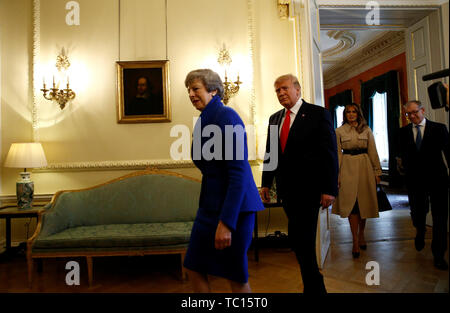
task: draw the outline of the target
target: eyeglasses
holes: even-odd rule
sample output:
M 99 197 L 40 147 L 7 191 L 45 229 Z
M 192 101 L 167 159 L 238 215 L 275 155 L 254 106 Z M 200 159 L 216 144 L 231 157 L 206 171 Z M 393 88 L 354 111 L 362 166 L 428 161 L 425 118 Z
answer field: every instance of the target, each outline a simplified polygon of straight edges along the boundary
M 419 109 L 419 110 L 408 112 L 407 112 L 404 114 L 408 117 L 413 115 L 417 115 L 422 109 Z

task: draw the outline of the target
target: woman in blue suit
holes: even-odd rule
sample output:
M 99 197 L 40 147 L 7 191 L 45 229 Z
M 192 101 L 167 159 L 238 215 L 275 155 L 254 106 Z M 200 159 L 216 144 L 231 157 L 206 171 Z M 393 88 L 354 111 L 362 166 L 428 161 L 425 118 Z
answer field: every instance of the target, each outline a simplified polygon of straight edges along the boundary
M 262 202 L 255 184 L 248 160 L 247 143 L 244 124 L 238 114 L 232 109 L 226 106 L 220 101 L 223 97 L 223 84 L 218 74 L 208 69 L 201 69 L 190 72 L 185 79 L 185 85 L 188 89 L 189 97 L 194 107 L 201 112 L 200 116 L 194 128 L 192 154 L 193 161 L 202 173 L 202 182 L 198 212 L 193 226 L 189 245 L 184 262 L 195 292 L 211 292 L 207 275 L 219 276 L 228 279 L 233 292 L 251 292 L 248 280 L 248 272 L 247 251 L 251 242 L 256 212 L 264 209 Z

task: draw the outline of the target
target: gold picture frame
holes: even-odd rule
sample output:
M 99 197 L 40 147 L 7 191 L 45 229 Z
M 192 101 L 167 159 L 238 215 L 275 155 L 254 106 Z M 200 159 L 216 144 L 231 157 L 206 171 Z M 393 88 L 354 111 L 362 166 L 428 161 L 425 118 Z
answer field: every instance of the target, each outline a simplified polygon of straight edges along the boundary
M 171 122 L 171 110 L 169 92 L 169 60 L 159 60 L 157 61 L 120 61 L 116 62 L 117 74 L 117 123 L 148 123 Z

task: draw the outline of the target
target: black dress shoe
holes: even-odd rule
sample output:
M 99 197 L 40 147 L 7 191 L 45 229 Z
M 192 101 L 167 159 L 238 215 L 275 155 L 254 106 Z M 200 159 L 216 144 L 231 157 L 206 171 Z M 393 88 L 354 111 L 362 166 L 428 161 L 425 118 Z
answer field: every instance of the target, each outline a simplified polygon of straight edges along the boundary
M 365 244 L 363 245 L 361 245 L 359 246 L 361 250 L 366 250 L 367 249 L 367 245 Z
M 360 252 L 352 252 L 353 258 L 358 258 L 360 256 Z
M 425 244 L 425 240 L 424 242 L 425 237 L 425 233 L 420 232 L 420 233 L 418 232 L 415 238 L 415 247 L 417 251 L 420 251 L 424 248 Z
M 435 259 L 434 261 L 434 265 L 437 269 L 444 270 L 448 270 L 448 266 L 447 262 L 443 259 Z

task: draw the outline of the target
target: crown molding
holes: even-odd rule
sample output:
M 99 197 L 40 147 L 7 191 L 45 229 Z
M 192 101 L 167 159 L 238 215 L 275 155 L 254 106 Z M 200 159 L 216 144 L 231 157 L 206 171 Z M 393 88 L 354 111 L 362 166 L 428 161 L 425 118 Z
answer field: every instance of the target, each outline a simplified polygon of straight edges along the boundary
M 151 167 L 161 169 L 190 168 L 195 167 L 193 162 L 190 160 L 181 160 L 163 159 L 161 160 L 133 160 L 111 161 L 72 162 L 52 163 L 45 167 L 32 170 L 36 173 L 55 172 L 80 171 L 91 171 L 114 170 L 139 170 Z
M 33 169 L 33 173 L 63 172 L 95 171 L 127 170 L 140 170 L 148 168 L 165 169 L 194 168 L 196 168 L 192 160 L 183 160 L 162 159 L 158 160 L 133 160 L 111 161 L 74 162 L 52 163 L 45 167 Z M 255 160 L 249 160 L 250 165 L 253 166 L 260 164 Z
M 375 66 L 405 51 L 405 35 L 403 31 L 397 31 L 395 32 L 389 32 L 363 47 L 354 53 L 348 56 L 343 60 L 339 60 L 337 64 L 326 70 L 324 74 L 324 88 L 327 89 L 331 88 Z
M 323 59 L 324 58 L 328 58 L 344 52 L 348 50 L 354 46 L 356 42 L 356 36 L 354 33 L 347 31 L 331 30 L 327 32 L 327 36 L 332 39 L 339 40 L 338 44 L 335 46 L 322 52 Z
M 254 69 L 254 65 L 256 61 L 255 59 L 256 33 L 255 16 L 254 4 L 254 0 L 247 0 L 247 27 L 248 33 L 247 31 L 248 36 L 247 36 L 249 51 L 248 49 L 249 55 L 249 62 L 251 62 L 251 78 L 252 76 L 250 91 L 250 124 L 255 125 L 257 119 L 256 110 L 256 93 L 254 80 L 255 74 Z M 257 135 L 255 132 L 255 140 L 257 140 Z
M 33 137 L 33 141 L 39 141 L 39 117 L 38 113 L 39 109 L 39 101 L 42 97 L 42 94 L 40 94 L 39 84 L 41 78 L 36 76 L 39 74 L 38 68 L 40 64 L 40 53 L 41 39 L 40 35 L 41 31 L 41 27 L 40 0 L 33 0 L 33 17 L 32 30 L 33 34 L 32 49 L 32 77 L 31 75 L 32 83 L 32 96 L 33 94 L 32 100 L 31 115 L 32 121 Z

